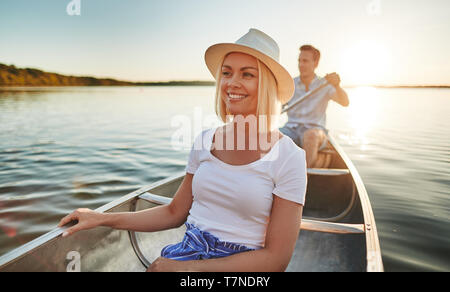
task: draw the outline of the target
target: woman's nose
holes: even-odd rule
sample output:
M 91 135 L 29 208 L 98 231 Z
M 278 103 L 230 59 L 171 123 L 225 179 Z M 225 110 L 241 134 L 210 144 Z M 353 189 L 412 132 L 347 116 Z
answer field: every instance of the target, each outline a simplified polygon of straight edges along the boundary
M 229 81 L 228 86 L 234 88 L 240 88 L 242 86 L 239 79 L 239 75 L 238 77 L 237 74 L 233 76 L 232 77 Z

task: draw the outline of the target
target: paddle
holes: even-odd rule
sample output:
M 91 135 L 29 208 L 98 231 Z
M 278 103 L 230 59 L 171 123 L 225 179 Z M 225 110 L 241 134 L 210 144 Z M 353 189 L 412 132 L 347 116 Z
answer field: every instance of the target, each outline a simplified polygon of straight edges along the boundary
M 302 103 L 303 102 L 307 99 L 309 98 L 316 93 L 321 90 L 328 85 L 330 85 L 331 84 L 327 81 L 324 82 L 324 83 L 315 89 L 305 94 L 292 104 L 287 106 L 282 109 L 282 114 L 290 110 L 295 106 Z

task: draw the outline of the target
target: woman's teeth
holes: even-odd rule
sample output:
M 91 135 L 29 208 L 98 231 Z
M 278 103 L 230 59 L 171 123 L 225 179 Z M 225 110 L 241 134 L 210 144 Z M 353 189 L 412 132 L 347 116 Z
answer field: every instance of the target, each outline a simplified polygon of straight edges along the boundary
M 247 97 L 246 95 L 240 95 L 232 94 L 228 94 L 228 97 L 233 100 L 239 100 L 243 99 Z

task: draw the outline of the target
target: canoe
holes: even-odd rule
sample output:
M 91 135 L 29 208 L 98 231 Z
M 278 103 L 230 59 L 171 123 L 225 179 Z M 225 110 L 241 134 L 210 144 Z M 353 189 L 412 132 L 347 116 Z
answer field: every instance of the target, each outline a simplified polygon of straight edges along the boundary
M 327 169 L 308 169 L 308 187 L 300 234 L 287 271 L 354 271 L 383 272 L 383 266 L 378 236 L 374 217 L 369 199 L 363 183 L 355 167 L 330 134 L 328 147 L 320 155 L 326 155 L 330 163 Z M 54 230 L 0 257 L 0 272 L 13 271 L 145 271 L 147 266 L 160 255 L 160 251 L 164 246 L 181 241 L 184 235 L 185 227 L 152 233 L 144 233 L 116 230 L 106 227 L 101 227 L 79 232 L 63 239 L 61 235 L 69 225 Z M 97 209 L 98 212 L 122 212 L 140 210 L 170 203 L 185 175 L 181 173 L 139 189 Z

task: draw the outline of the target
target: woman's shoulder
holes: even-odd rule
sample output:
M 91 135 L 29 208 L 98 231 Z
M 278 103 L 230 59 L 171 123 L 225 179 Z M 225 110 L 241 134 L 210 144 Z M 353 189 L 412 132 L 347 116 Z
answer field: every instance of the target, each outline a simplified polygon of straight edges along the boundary
M 283 135 L 279 142 L 279 162 L 284 165 L 286 164 L 293 163 L 297 164 L 300 162 L 306 161 L 306 154 L 304 150 L 297 145 L 293 141 L 289 136 L 285 135 Z
M 282 134 L 281 133 L 282 137 L 281 136 L 280 141 L 281 147 L 282 147 L 285 154 L 294 153 L 298 155 L 305 155 L 305 151 L 296 144 L 295 143 L 289 136 Z
M 279 182 L 291 178 L 299 179 L 306 175 L 306 155 L 305 151 L 294 143 L 291 138 L 285 135 L 280 142 L 280 145 L 277 157 L 272 165 L 272 169 L 274 176 L 275 182 Z

